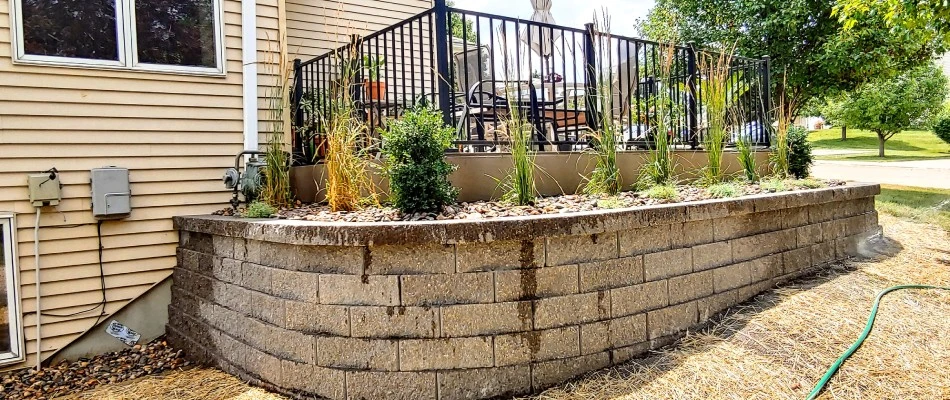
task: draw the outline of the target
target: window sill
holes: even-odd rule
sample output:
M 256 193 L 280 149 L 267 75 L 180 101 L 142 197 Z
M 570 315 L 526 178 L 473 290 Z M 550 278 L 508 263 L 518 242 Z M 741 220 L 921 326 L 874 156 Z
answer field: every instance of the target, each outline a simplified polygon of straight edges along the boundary
M 209 68 L 179 67 L 172 66 L 148 65 L 129 67 L 121 65 L 110 65 L 108 61 L 104 61 L 102 64 L 51 60 L 23 59 L 13 58 L 12 63 L 16 65 L 48 67 L 58 67 L 63 68 L 108 71 L 118 72 L 143 73 L 169 75 L 222 78 L 226 77 L 228 71 Z

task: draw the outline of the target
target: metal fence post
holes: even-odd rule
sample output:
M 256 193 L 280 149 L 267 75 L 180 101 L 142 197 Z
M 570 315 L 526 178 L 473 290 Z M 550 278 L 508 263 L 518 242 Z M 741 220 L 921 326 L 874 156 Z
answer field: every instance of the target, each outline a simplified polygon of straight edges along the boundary
M 771 95 L 770 70 L 770 57 L 767 55 L 762 58 L 761 69 L 760 73 L 763 84 L 763 106 L 764 126 L 760 122 L 760 131 L 764 130 L 766 134 L 763 134 L 766 148 L 771 146 L 771 136 L 770 132 L 772 124 Z
M 697 88 L 697 83 L 699 78 L 697 68 L 697 61 L 695 47 L 695 42 L 689 42 L 687 50 L 687 88 L 689 96 L 688 103 L 688 128 L 690 136 L 690 145 L 691 149 L 697 149 L 699 140 L 698 121 Z
M 600 119 L 598 107 L 597 88 L 598 83 L 597 80 L 595 38 L 595 25 L 592 23 L 585 24 L 584 43 L 584 59 L 585 81 L 585 107 L 588 126 L 591 130 L 596 131 L 600 129 L 599 125 Z
M 352 34 L 350 40 L 351 49 L 348 55 L 352 57 L 347 62 L 348 74 L 352 74 L 353 81 L 349 88 L 350 92 L 351 100 L 362 107 L 362 99 L 363 75 L 362 60 L 360 56 L 362 40 L 361 36 L 356 34 Z
M 304 124 L 304 117 L 302 108 L 303 88 L 303 75 L 302 70 L 301 61 L 299 58 L 294 60 L 293 69 L 293 87 L 290 111 L 293 117 L 292 130 L 292 161 L 302 161 L 305 157 L 303 149 L 306 138 L 301 136 L 305 133 Z
M 437 72 L 438 98 L 439 108 L 442 113 L 443 119 L 443 123 L 447 125 L 452 125 L 453 119 L 451 100 L 452 96 L 452 89 L 449 83 L 452 79 L 449 65 L 450 49 L 449 31 L 448 29 L 449 21 L 448 8 L 445 0 L 435 0 L 433 10 L 435 14 L 435 40 L 436 52 L 435 50 Z

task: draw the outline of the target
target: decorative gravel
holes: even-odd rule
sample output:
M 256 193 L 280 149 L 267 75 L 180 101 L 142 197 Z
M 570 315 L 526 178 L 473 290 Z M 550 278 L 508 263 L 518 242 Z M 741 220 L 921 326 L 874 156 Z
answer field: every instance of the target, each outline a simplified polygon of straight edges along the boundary
M 146 345 L 138 345 L 122 351 L 100 355 L 90 359 L 84 359 L 74 362 L 63 362 L 37 371 L 33 368 L 9 372 L 0 376 L 0 398 L 11 399 L 50 399 L 91 389 L 101 385 L 131 380 L 149 375 L 191 366 L 189 362 L 182 358 L 182 352 L 169 347 L 165 341 L 161 338 Z
M 465 220 L 552 214 L 558 214 L 608 209 L 618 209 L 681 202 L 691 202 L 715 198 L 706 188 L 692 185 L 675 186 L 679 195 L 673 200 L 649 198 L 638 192 L 623 192 L 615 196 L 591 195 L 579 194 L 539 197 L 533 205 L 520 206 L 502 201 L 486 201 L 464 202 L 444 207 L 441 212 L 405 214 L 394 208 L 385 206 L 369 207 L 353 212 L 334 212 L 325 204 L 299 204 L 293 208 L 279 210 L 273 217 L 279 219 L 316 221 L 355 222 L 381 222 L 443 220 Z M 769 192 L 759 184 L 742 184 L 737 186 L 739 196 L 743 196 Z M 807 189 L 803 181 L 786 180 L 787 191 Z M 823 181 L 824 186 L 837 186 L 845 184 L 840 181 Z M 215 213 L 219 215 L 236 215 L 232 209 L 226 209 Z

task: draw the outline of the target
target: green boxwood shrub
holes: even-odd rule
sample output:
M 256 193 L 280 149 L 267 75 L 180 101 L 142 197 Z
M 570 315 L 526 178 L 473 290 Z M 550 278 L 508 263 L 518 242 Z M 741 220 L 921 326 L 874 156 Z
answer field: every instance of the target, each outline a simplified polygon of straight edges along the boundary
M 807 140 L 807 131 L 803 128 L 797 126 L 789 128 L 787 138 L 789 150 L 788 158 L 789 168 L 789 174 L 799 179 L 808 178 L 810 168 L 813 163 L 812 146 Z
M 933 131 L 938 138 L 939 138 L 950 145 L 950 117 L 946 117 L 939 119 L 933 127 Z
M 390 122 L 386 130 L 382 133 L 383 139 L 382 152 L 385 157 L 385 170 L 390 180 L 390 192 L 393 205 L 404 213 L 440 211 L 443 206 L 454 202 L 458 191 L 449 183 L 448 176 L 456 168 L 446 161 L 444 151 L 450 147 L 454 134 L 454 129 L 443 124 L 442 117 L 439 112 L 426 105 L 420 105 L 406 112 L 401 119 Z

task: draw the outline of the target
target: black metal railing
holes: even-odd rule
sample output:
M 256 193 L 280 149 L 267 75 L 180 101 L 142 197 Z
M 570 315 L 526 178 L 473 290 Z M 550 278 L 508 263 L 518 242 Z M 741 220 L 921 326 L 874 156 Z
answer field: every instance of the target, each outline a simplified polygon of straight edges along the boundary
M 657 134 L 665 134 L 680 148 L 700 148 L 706 135 L 705 75 L 701 67 L 703 58 L 715 55 L 692 46 L 668 46 L 655 42 L 601 32 L 593 23 L 579 29 L 447 7 L 436 1 L 437 6 L 370 35 L 350 37 L 350 43 L 311 60 L 295 60 L 292 104 L 295 160 L 307 164 L 319 159 L 326 122 L 334 109 L 332 102 L 347 97 L 353 113 L 364 122 L 367 143 L 374 143 L 385 124 L 422 100 L 441 109 L 444 121 L 457 129 L 454 151 L 476 152 L 503 149 L 508 140 L 505 123 L 517 112 L 535 128 L 532 144 L 538 150 L 580 151 L 588 146 L 588 132 L 600 131 L 609 123 L 622 146 L 629 149 L 650 147 Z M 731 57 L 727 97 L 730 111 L 728 143 L 743 139 L 755 145 L 768 147 L 770 119 L 768 58 L 755 59 Z

